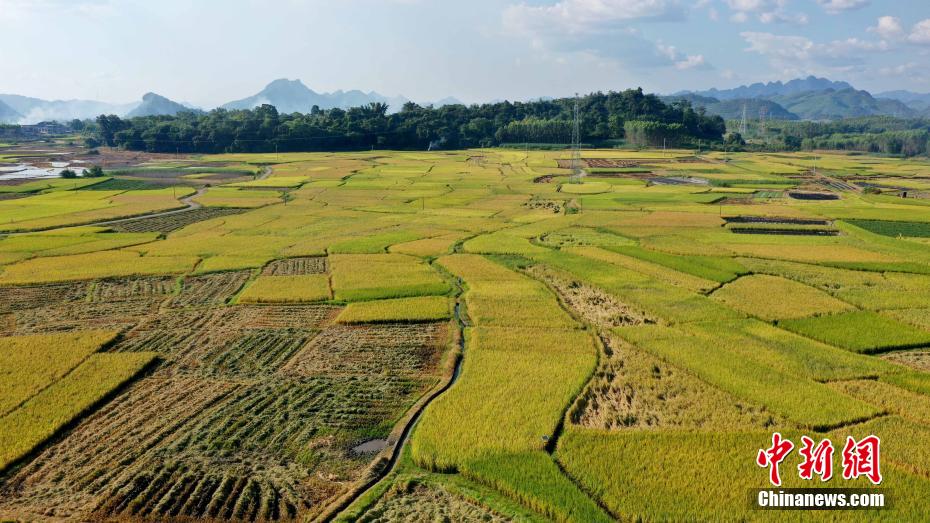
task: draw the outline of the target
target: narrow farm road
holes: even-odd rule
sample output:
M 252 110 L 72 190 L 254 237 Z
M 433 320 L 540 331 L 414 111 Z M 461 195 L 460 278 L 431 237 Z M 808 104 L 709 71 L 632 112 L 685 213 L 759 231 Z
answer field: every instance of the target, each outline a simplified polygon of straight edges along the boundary
M 462 314 L 462 283 L 460 279 L 455 278 L 456 286 L 459 293 L 455 303 L 453 311 L 457 332 L 458 355 L 451 375 L 448 380 L 417 405 L 413 406 L 415 410 L 408 419 L 391 451 L 388 461 L 376 475 L 363 485 L 355 490 L 349 495 L 337 501 L 335 505 L 328 508 L 316 521 L 320 523 L 329 523 L 335 519 L 356 501 L 395 471 L 400 461 L 400 457 L 406 444 L 408 443 L 413 430 L 426 408 L 454 385 L 460 376 L 464 357 L 465 344 L 464 331 L 469 325 L 466 319 Z
M 178 200 L 185 205 L 185 207 L 133 216 L 129 217 L 83 224 L 89 226 L 102 226 L 115 225 L 131 221 L 149 218 L 153 218 L 173 215 L 201 208 L 204 206 L 196 201 L 198 197 L 203 195 L 209 187 L 205 186 L 199 188 L 195 193 Z M 266 179 L 273 171 L 272 166 L 264 166 L 261 173 L 255 180 L 261 180 Z

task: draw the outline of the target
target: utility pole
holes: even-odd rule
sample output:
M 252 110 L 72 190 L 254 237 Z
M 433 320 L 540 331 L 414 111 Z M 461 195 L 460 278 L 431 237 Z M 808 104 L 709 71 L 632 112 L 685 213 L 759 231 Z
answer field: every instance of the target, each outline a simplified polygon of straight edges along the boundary
M 581 167 L 580 138 L 580 106 L 578 92 L 575 95 L 573 114 L 572 142 L 572 156 L 571 161 L 572 177 L 576 183 L 581 183 L 582 173 Z

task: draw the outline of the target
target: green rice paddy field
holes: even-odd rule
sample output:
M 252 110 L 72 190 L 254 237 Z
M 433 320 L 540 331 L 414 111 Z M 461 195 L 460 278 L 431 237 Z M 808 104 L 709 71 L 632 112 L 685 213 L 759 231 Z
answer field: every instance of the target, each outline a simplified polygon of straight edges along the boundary
M 0 218 L 0 520 L 252 521 L 408 521 L 441 519 L 457 521 L 922 521 L 930 506 L 930 162 L 831 153 L 695 155 L 688 151 L 584 150 L 588 174 L 577 183 L 559 164 L 569 153 L 488 149 L 444 152 L 238 154 L 173 160 L 171 168 L 180 172 L 264 172 L 250 181 L 232 177 L 199 189 L 177 177 L 177 187 L 136 188 L 158 165 L 139 165 L 126 185 L 118 171 L 96 191 L 86 182 L 4 185 Z M 785 512 L 753 510 L 746 492 L 769 486 L 769 474 L 755 460 L 776 430 L 799 444 L 802 435 L 834 441 L 836 471 L 846 437 L 880 436 L 882 484 L 836 476 L 826 483 L 799 479 L 797 450 L 781 466 L 786 487 L 885 489 L 894 499 L 890 509 L 860 511 Z

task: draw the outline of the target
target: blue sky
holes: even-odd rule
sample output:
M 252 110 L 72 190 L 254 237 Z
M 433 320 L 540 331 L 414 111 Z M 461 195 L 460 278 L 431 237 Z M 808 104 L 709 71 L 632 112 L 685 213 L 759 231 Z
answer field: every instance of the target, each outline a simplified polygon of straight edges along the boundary
M 209 107 L 253 94 L 274 78 L 300 78 L 314 90 L 363 89 L 425 101 L 451 96 L 470 102 L 503 98 L 518 99 L 641 86 L 655 92 L 734 86 L 758 81 L 785 80 L 810 74 L 848 81 L 858 87 L 876 91 L 898 89 L 930 92 L 930 3 L 926 0 L 393 0 L 159 0 L 0 0 L 0 91 L 49 98 L 88 98 L 119 102 L 137 100 L 147 91 Z

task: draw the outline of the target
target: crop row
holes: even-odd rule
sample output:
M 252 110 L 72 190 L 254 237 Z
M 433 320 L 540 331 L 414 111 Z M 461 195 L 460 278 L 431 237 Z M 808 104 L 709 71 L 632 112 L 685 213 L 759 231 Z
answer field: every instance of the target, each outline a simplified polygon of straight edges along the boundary
M 195 209 L 161 216 L 124 221 L 110 226 L 113 230 L 124 232 L 152 232 L 169 233 L 197 222 L 242 213 L 247 209 L 237 208 L 202 207 Z

